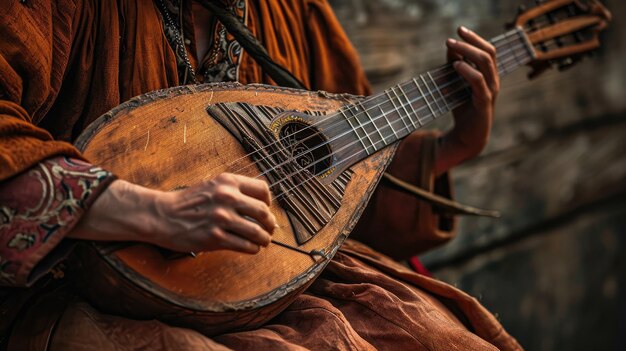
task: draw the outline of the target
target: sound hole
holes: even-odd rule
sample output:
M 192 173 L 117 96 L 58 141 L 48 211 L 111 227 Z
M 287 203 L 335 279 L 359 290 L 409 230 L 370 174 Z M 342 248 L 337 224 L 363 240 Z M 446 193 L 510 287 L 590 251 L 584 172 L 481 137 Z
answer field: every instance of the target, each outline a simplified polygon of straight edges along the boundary
M 291 157 L 298 165 L 316 175 L 322 175 L 331 167 L 332 163 L 331 150 L 326 139 L 318 129 L 302 122 L 297 121 L 293 121 L 286 124 L 280 129 L 279 136 L 281 143 L 286 149 Z

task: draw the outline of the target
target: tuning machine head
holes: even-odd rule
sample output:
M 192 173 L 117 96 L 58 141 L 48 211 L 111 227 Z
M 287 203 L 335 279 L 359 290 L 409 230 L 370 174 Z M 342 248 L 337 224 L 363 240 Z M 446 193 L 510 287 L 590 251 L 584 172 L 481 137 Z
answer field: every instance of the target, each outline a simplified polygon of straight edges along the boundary
M 512 26 L 520 29 L 523 33 L 533 58 L 531 64 L 532 72 L 528 75 L 532 78 L 538 76 L 550 67 L 555 67 L 561 70 L 568 69 L 600 46 L 599 34 L 607 28 L 612 17 L 610 12 L 597 0 L 536 0 L 537 5 L 533 7 L 520 7 L 520 11 Z

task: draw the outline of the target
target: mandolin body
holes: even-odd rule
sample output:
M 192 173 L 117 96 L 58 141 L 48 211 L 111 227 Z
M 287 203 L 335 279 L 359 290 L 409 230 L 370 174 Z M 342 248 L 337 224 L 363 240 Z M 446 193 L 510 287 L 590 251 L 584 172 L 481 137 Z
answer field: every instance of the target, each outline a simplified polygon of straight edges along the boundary
M 339 170 L 318 181 L 336 194 L 340 205 L 312 235 L 298 239 L 299 223 L 275 200 L 270 207 L 280 227 L 275 230 L 273 239 L 306 252 L 323 253 L 319 255 L 309 255 L 272 243 L 254 256 L 227 251 L 199 252 L 195 258 L 187 255 L 175 257 L 156 247 L 143 244 L 93 243 L 83 245 L 77 252 L 76 258 L 81 268 L 77 271 L 79 288 L 90 302 L 103 311 L 139 319 L 158 319 L 176 325 L 191 327 L 208 335 L 229 331 L 254 328 L 266 322 L 281 311 L 319 275 L 354 227 L 395 150 L 393 145 L 347 168 Z M 243 85 L 232 83 L 177 87 L 149 93 L 132 99 L 102 116 L 85 130 L 76 143 L 87 159 L 111 171 L 120 178 L 143 186 L 168 191 L 173 191 L 211 178 L 223 172 L 236 173 L 252 177 L 259 176 L 262 172 L 233 132 L 206 111 L 212 106 L 236 102 L 270 107 L 272 111 L 306 111 L 310 114 L 324 115 L 360 98 L 353 96 L 304 91 L 260 85 Z

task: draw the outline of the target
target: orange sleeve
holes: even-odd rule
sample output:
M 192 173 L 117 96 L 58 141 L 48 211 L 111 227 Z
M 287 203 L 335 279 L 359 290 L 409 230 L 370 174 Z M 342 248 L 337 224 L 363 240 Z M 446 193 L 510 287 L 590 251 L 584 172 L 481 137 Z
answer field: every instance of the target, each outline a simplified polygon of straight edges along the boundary
M 334 93 L 348 93 L 358 95 L 368 95 L 372 92 L 369 83 L 362 68 L 356 51 L 343 30 L 332 9 L 326 0 L 305 0 L 305 17 L 306 25 L 305 29 L 309 45 L 310 64 L 309 75 L 312 89 L 323 90 Z
M 63 155 L 81 158 L 80 153 L 70 144 L 54 140 L 46 130 L 36 127 L 37 122 L 46 114 L 54 101 L 61 84 L 71 46 L 71 26 L 76 6 L 72 1 L 31 0 L 24 2 L 12 0 L 3 5 L 2 14 L 0 21 L 0 49 L 0 182 L 26 170 L 41 161 L 54 155 Z

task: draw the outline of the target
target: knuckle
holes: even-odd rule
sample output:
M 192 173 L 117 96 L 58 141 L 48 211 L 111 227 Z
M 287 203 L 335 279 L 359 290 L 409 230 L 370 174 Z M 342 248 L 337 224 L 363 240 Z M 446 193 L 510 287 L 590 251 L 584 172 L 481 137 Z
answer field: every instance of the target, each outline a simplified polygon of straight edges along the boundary
M 226 204 L 231 204 L 235 202 L 237 198 L 236 195 L 230 186 L 225 186 L 221 185 L 216 188 L 214 192 L 214 196 L 213 197 L 216 202 Z
M 260 245 L 258 245 L 249 241 L 244 241 L 239 244 L 240 250 L 249 253 L 254 254 L 259 252 L 260 250 Z
M 486 65 L 490 65 L 492 63 L 492 59 L 490 55 L 489 54 L 485 52 L 481 52 L 481 53 L 479 56 L 479 60 L 482 64 Z
M 487 51 L 492 58 L 495 58 L 497 54 L 497 51 L 494 45 L 490 44 L 487 47 Z
M 256 236 L 264 241 L 268 241 L 269 239 L 269 234 L 259 226 L 257 225 L 255 229 L 255 234 Z
M 482 83 L 480 82 L 484 81 L 484 76 L 481 72 L 477 72 L 470 77 L 470 78 L 472 82 L 477 83 Z
M 234 174 L 228 173 L 222 173 L 215 177 L 215 181 L 222 184 L 232 184 L 236 182 L 236 179 Z
M 260 206 L 259 211 L 259 217 L 264 220 L 268 220 L 271 219 L 271 212 L 269 208 L 270 207 L 265 204 L 264 204 Z
M 210 214 L 210 218 L 214 223 L 219 225 L 223 225 L 227 223 L 231 220 L 231 216 L 229 212 L 226 209 L 222 208 L 215 208 Z
M 262 186 L 263 183 L 265 183 L 263 180 L 254 178 L 248 178 L 248 179 L 250 182 L 260 186 Z
M 252 179 L 252 180 L 255 184 L 255 186 L 259 187 L 264 195 L 269 195 L 270 191 L 270 189 L 268 184 L 266 181 L 259 179 Z
M 215 245 L 223 241 L 224 237 L 224 232 L 220 229 L 217 227 L 213 227 L 208 230 L 208 232 L 209 240 L 207 241 Z
M 491 102 L 493 99 L 493 95 L 489 90 L 485 90 L 483 93 L 483 98 L 484 102 Z
M 266 246 L 270 244 L 271 240 L 271 235 L 268 233 L 264 231 L 262 233 L 262 245 Z
M 263 189 L 263 191 L 267 194 L 265 195 L 269 195 L 270 193 L 270 189 L 269 184 L 265 181 L 261 181 Z
M 271 212 L 270 209 L 270 208 L 266 203 L 262 203 L 260 206 L 260 210 L 262 211 L 265 216 L 269 216 Z

